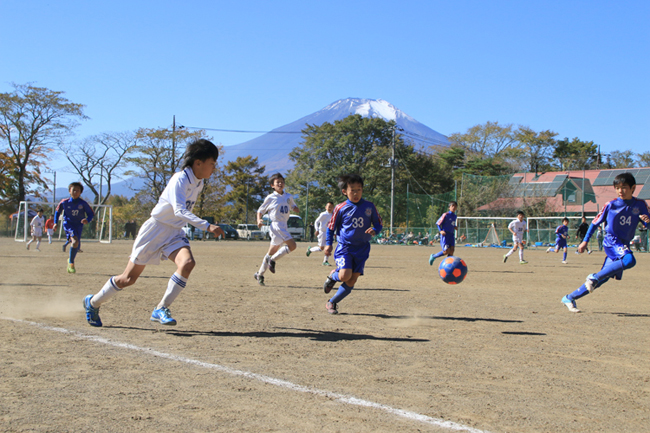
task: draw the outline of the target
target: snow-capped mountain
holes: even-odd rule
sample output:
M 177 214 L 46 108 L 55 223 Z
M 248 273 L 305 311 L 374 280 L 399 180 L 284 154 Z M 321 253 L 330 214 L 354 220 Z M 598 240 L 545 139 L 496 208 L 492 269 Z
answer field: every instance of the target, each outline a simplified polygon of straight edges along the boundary
M 258 157 L 260 165 L 266 166 L 266 174 L 279 171 L 284 173 L 293 167 L 293 162 L 289 160 L 288 154 L 302 142 L 301 130 L 308 124 L 318 126 L 326 122 L 332 123 L 353 114 L 357 114 L 367 117 L 379 117 L 389 121 L 393 120 L 403 130 L 402 134 L 418 148 L 425 149 L 432 145 L 449 145 L 447 137 L 422 124 L 383 99 L 375 99 L 348 98 L 339 100 L 316 112 L 306 116 L 286 125 L 279 127 L 261 136 L 237 145 L 228 146 L 224 148 L 224 161 L 233 161 L 238 157 L 242 157 L 250 155 Z

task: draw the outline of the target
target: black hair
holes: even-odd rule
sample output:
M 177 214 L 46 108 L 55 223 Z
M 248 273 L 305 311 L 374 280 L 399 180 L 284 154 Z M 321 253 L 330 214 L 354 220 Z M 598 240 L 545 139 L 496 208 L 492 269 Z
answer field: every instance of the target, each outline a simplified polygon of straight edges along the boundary
M 282 174 L 280 173 L 275 173 L 269 178 L 269 182 L 272 186 L 273 185 L 276 179 L 280 179 L 284 180 L 284 178 Z
M 518 215 L 516 216 L 521 215 L 525 217 L 525 213 L 523 211 L 519 210 L 518 210 L 516 214 Z
M 342 190 L 347 189 L 348 185 L 353 184 L 359 184 L 363 187 L 364 181 L 363 183 L 363 179 L 360 175 L 356 174 L 352 174 L 348 175 L 343 175 L 339 177 L 338 182 L 339 189 Z
M 37 212 L 43 212 L 45 211 L 41 208 L 37 209 Z
M 335 204 L 331 201 L 329 201 L 325 204 L 328 205 L 326 204 L 330 204 L 334 205 Z
M 613 186 L 615 187 L 625 185 L 632 187 L 636 185 L 636 181 L 634 177 L 631 173 L 627 172 L 620 174 L 616 176 L 613 182 Z
M 77 187 L 79 188 L 81 193 L 83 193 L 84 187 L 80 182 L 71 182 L 68 187 L 68 191 L 73 187 Z
M 569 219 L 566 217 L 565 216 L 562 220 L 562 222 L 566 221 L 569 222 Z
M 451 201 L 449 204 L 449 206 L 456 205 L 454 206 L 458 207 L 458 203 L 455 201 Z
M 206 139 L 196 139 L 187 146 L 183 158 L 182 170 L 192 166 L 195 160 L 205 161 L 210 158 L 212 158 L 216 161 L 219 155 L 219 150 L 213 143 Z

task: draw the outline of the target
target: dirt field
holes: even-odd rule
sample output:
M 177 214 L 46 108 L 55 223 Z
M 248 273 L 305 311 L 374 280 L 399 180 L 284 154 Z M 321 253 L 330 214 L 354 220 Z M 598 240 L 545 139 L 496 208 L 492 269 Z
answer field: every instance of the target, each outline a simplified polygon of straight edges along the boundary
M 327 273 L 318 254 L 305 258 L 306 243 L 277 263 L 277 274 L 267 273 L 267 287 L 258 287 L 252 276 L 266 250 L 266 242 L 192 242 L 197 264 L 186 289 L 170 309 L 179 326 L 162 327 L 149 321 L 150 312 L 161 298 L 174 267 L 168 262 L 147 268 L 139 281 L 100 308 L 104 328 L 92 328 L 85 322 L 81 299 L 87 294 L 97 292 L 109 277 L 123 270 L 133 241 L 119 241 L 109 245 L 86 243 L 77 258 L 77 275 L 65 273 L 66 257 L 59 243 L 42 245 L 42 252 L 26 251 L 23 243 L 0 238 L 2 278 L 0 282 L 0 430 L 16 432 L 208 432 L 444 432 L 449 431 L 504 432 L 650 432 L 650 292 L 648 288 L 650 255 L 637 253 L 637 265 L 619 282 L 611 282 L 577 303 L 584 313 L 572 315 L 559 299 L 579 286 L 588 274 L 600 268 L 602 253 L 578 256 L 570 252 L 567 265 L 561 265 L 561 255 L 526 250 L 527 265 L 519 265 L 515 255 L 504 265 L 501 249 L 459 248 L 456 253 L 468 262 L 469 276 L 460 286 L 444 285 L 426 261 L 433 248 L 412 246 L 373 246 L 364 276 L 350 296 L 339 305 L 339 316 L 327 315 L 322 284 Z

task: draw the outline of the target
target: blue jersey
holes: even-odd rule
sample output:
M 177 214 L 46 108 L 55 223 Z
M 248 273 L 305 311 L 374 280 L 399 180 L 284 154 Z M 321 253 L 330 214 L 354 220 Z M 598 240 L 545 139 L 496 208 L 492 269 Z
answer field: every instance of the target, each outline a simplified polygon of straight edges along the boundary
M 80 198 L 76 199 L 69 198 L 61 201 L 58 205 L 55 214 L 55 221 L 58 222 L 62 213 L 64 215 L 63 224 L 64 229 L 74 229 L 83 227 L 82 220 L 86 218 L 89 223 L 93 219 L 94 213 L 92 209 L 86 201 Z
M 622 245 L 627 246 L 634 237 L 636 229 L 642 215 L 650 216 L 646 202 L 633 197 L 629 200 L 625 200 L 618 198 L 607 203 L 593 221 L 584 239 L 585 242 L 588 242 L 592 234 L 601 223 L 606 222 L 605 234 L 603 244 L 606 247 L 614 247 Z
M 382 220 L 378 213 L 374 204 L 361 198 L 356 204 L 348 200 L 336 206 L 332 214 L 328 227 L 326 238 L 326 245 L 333 245 L 333 235 L 336 234 L 339 245 L 346 244 L 353 247 L 369 245 L 372 235 L 365 233 L 367 229 L 373 228 L 377 235 L 382 229 Z
M 445 237 L 454 237 L 454 232 L 456 227 L 456 223 L 457 217 L 455 213 L 448 211 L 443 214 L 436 223 L 438 227 L 439 231 L 446 231 Z
M 566 240 L 567 236 L 568 238 L 569 227 L 564 225 L 561 225 L 556 228 L 555 234 L 556 232 L 556 241 L 561 241 Z

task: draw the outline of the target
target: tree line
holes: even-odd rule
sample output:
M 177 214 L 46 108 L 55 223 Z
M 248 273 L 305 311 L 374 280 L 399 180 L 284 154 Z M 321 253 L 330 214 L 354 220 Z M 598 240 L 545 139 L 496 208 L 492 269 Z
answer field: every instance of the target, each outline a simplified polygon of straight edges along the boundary
M 558 134 L 550 130 L 535 131 L 528 127 L 489 122 L 449 136 L 450 147 L 431 146 L 425 141 L 418 141 L 402 133 L 394 121 L 352 115 L 340 120 L 320 125 L 306 125 L 302 132 L 302 143 L 288 154 L 295 167 L 286 174 L 288 192 L 298 195 L 297 202 L 311 222 L 328 201 L 338 202 L 344 199 L 337 187 L 337 177 L 344 173 L 360 173 L 365 179 L 364 196 L 375 202 L 383 215 L 388 215 L 393 174 L 395 194 L 417 193 L 433 195 L 451 191 L 463 173 L 490 176 L 509 174 L 520 171 L 549 171 L 650 166 L 650 152 L 615 151 L 602 155 L 596 143 L 575 138 L 556 139 Z M 75 139 L 74 130 L 86 118 L 83 105 L 69 101 L 62 92 L 25 84 L 13 84 L 13 91 L 0 94 L 0 210 L 5 214 L 15 212 L 19 202 L 29 195 L 39 198 L 47 193 L 49 184 L 47 164 L 55 152 L 62 152 L 93 198 L 93 204 L 112 204 L 117 221 L 145 220 L 169 179 L 180 167 L 185 144 L 196 138 L 211 138 L 204 130 L 190 131 L 181 127 L 143 128 L 133 131 L 100 134 L 80 139 Z M 213 216 L 215 220 L 234 223 L 254 220 L 254 213 L 270 190 L 266 170 L 256 157 L 246 156 L 219 166 L 207 183 L 194 212 L 201 216 Z M 131 199 L 111 194 L 111 185 L 126 176 L 144 179 L 144 187 Z M 404 218 L 405 209 L 395 209 L 396 221 Z

